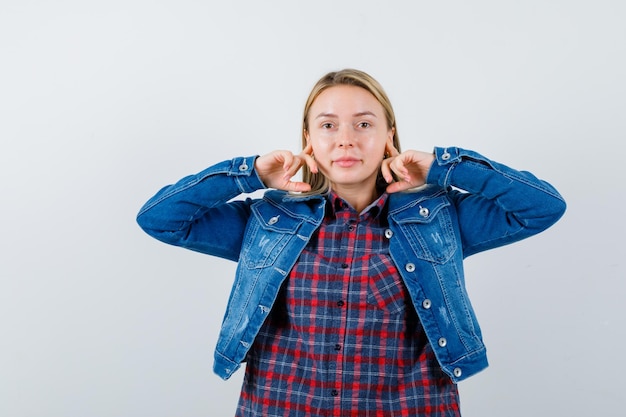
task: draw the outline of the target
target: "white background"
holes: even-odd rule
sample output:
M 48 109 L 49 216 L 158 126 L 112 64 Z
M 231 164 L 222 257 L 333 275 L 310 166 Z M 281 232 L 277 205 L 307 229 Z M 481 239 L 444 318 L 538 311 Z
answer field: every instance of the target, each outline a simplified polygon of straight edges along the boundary
M 526 241 L 472 257 L 466 262 L 469 288 L 488 346 L 491 367 L 460 385 L 464 417 L 589 416 L 622 417 L 626 340 L 624 212 L 624 143 L 626 135 L 626 3 L 620 0 L 330 1 L 160 1 L 156 0 L 60 1 L 2 0 L 0 7 L 0 257 L 0 415 L 5 417 L 230 416 L 234 413 L 243 370 L 226 383 L 212 373 L 213 351 L 236 264 L 161 244 L 144 234 L 133 220 L 140 206 L 160 187 L 214 163 L 238 155 L 261 154 L 278 147 L 298 151 L 302 106 L 313 83 L 327 71 L 348 67 L 366 70 L 382 83 L 395 106 L 403 148 L 430 150 L 434 145 L 467 147 L 517 168 L 529 170 L 553 183 L 570 203 L 565 217 L 547 232 Z

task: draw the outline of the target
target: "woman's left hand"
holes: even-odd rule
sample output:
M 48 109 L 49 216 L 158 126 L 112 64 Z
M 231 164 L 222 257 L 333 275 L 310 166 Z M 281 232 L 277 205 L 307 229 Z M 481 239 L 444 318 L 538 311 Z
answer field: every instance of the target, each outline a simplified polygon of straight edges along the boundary
M 409 150 L 399 153 L 394 148 L 391 152 L 391 156 L 383 161 L 381 168 L 382 175 L 389 184 L 386 190 L 389 193 L 393 193 L 403 191 L 420 186 L 425 184 L 430 168 L 435 158 L 433 153 L 429 153 L 415 150 Z M 394 180 L 392 173 L 396 174 L 397 180 Z

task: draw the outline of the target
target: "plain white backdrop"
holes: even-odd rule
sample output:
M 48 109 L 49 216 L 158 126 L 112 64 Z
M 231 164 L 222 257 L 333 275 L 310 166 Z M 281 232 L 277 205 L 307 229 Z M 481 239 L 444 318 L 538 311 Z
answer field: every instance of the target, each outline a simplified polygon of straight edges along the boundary
M 350 66 L 367 71 L 382 83 L 394 103 L 403 148 L 430 150 L 434 145 L 468 147 L 517 168 L 529 170 L 553 183 L 570 203 L 565 217 L 547 232 L 523 242 L 467 259 L 468 287 L 483 329 L 492 366 L 459 386 L 464 417 L 587 416 L 622 417 L 625 365 L 623 352 L 626 341 L 624 206 L 626 115 L 626 5 L 622 0 L 328 1 L 241 1 L 149 0 L 69 1 L 1 0 L 0 5 L 0 227 L 0 415 L 7 417 L 189 417 L 234 415 L 243 369 L 226 383 L 212 373 L 213 351 L 236 264 L 161 244 L 145 235 L 134 222 L 139 207 L 160 187 L 223 159 L 284 148 L 298 152 L 302 106 L 313 83 L 325 72 Z

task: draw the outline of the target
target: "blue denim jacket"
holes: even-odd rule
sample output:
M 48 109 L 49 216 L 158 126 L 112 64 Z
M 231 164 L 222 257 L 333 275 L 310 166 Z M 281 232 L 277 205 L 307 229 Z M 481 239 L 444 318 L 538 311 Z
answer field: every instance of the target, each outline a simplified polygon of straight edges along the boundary
M 426 185 L 414 190 L 389 195 L 388 206 L 390 253 L 407 287 L 416 310 L 442 369 L 457 383 L 487 367 L 488 363 L 479 325 L 469 300 L 464 281 L 463 258 L 478 252 L 515 242 L 543 231 L 557 221 L 565 211 L 565 201 L 552 186 L 527 172 L 517 171 L 488 159 L 475 152 L 458 148 L 435 148 L 435 160 L 429 172 Z M 262 198 L 232 200 L 241 195 L 265 188 L 254 169 L 255 156 L 224 161 L 162 189 L 143 206 L 137 217 L 138 224 L 150 235 L 164 242 L 239 262 L 216 348 L 214 372 L 226 380 L 238 369 L 275 301 L 281 285 L 324 216 L 325 196 L 302 196 L 275 190 L 267 190 Z

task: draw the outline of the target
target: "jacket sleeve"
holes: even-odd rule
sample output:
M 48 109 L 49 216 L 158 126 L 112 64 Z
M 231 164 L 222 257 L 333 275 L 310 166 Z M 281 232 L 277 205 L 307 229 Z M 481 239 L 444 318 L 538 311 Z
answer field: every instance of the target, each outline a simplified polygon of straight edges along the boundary
M 448 195 L 457 210 L 464 257 L 486 250 L 518 241 L 541 232 L 555 223 L 565 212 L 566 204 L 563 198 L 553 186 L 528 172 L 516 170 L 490 160 L 475 152 L 459 148 L 438 148 L 434 149 L 435 157 L 426 182 L 437 184 L 449 190 Z
M 188 176 L 171 185 L 164 187 L 145 203 L 137 215 L 137 221 L 140 227 L 151 236 L 163 242 L 196 251 L 238 261 L 244 233 L 250 213 L 251 199 L 230 201 L 239 195 L 256 191 L 265 187 L 254 169 L 254 157 L 240 157 L 214 165 L 194 175 Z

